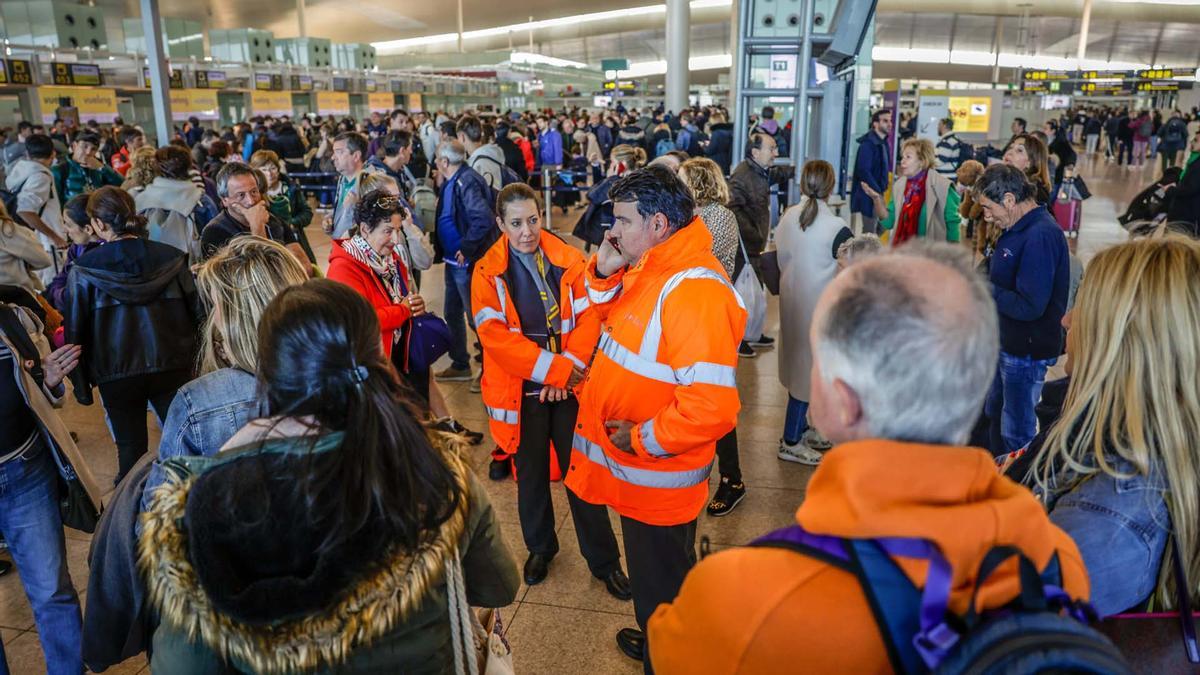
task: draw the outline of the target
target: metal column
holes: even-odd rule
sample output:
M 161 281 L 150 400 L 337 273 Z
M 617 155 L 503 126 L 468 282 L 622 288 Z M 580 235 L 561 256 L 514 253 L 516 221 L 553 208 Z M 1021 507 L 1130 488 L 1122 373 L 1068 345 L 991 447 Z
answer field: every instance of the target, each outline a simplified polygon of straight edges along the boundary
M 306 18 L 306 4 L 305 0 L 296 0 L 297 19 L 298 21 L 299 37 L 304 38 L 308 38 Z
M 665 88 L 665 106 L 667 110 L 676 114 L 687 107 L 689 90 L 690 9 L 689 0 L 666 0 L 667 9 L 666 24 L 666 44 L 667 66 Z
M 1091 17 L 1093 6 L 1093 0 L 1084 0 L 1084 2 L 1077 53 L 1077 61 L 1081 62 L 1085 59 L 1088 41 Z M 1078 67 L 1083 68 L 1082 63 L 1078 63 Z
M 793 159 L 795 171 L 788 189 L 788 204 L 798 203 L 800 197 L 801 165 L 808 153 L 809 119 L 809 84 L 811 65 L 812 44 L 811 40 L 815 9 L 815 0 L 801 0 L 801 28 L 800 53 L 798 67 L 798 93 L 793 116 L 793 125 L 790 151 Z
M 169 71 L 164 49 L 163 35 L 158 0 L 140 0 L 144 36 L 146 36 L 147 56 L 150 75 L 150 86 L 155 117 L 157 144 L 161 146 L 169 143 L 173 137 L 173 123 L 169 90 Z

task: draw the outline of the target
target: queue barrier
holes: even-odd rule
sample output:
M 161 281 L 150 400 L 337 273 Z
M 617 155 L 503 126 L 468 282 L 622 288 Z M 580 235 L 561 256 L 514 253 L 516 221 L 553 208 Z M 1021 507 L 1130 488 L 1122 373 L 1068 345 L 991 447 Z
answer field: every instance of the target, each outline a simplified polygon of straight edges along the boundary
M 311 193 L 316 199 L 321 208 L 332 208 L 335 202 L 337 182 L 339 174 L 332 172 L 292 172 L 287 174 L 290 179 L 294 180 L 299 188 L 307 193 Z

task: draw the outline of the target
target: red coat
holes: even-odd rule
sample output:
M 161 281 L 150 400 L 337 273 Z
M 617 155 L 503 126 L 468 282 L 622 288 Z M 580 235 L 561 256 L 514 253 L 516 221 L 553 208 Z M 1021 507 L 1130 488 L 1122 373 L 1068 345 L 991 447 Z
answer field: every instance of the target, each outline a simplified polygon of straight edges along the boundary
M 408 305 L 394 303 L 379 276 L 370 268 L 347 253 L 342 246 L 342 240 L 334 240 L 331 247 L 329 267 L 326 274 L 327 278 L 344 284 L 351 287 L 368 300 L 376 312 L 380 325 L 382 342 L 385 355 L 390 357 L 394 340 L 394 333 L 398 330 L 404 331 L 401 344 L 404 348 L 404 364 L 407 371 L 407 347 L 408 333 L 405 329 L 412 315 Z M 393 252 L 393 258 L 404 279 L 408 280 L 408 271 L 398 256 Z

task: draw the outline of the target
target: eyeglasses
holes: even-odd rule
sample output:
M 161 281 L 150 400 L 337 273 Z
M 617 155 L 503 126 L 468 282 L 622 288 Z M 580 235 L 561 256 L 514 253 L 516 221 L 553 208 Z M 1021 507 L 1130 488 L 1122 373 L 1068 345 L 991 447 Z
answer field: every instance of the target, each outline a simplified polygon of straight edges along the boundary
M 387 196 L 382 196 L 376 199 L 374 207 L 380 210 L 391 211 L 396 209 L 399 205 L 399 198 L 393 195 L 385 195 Z

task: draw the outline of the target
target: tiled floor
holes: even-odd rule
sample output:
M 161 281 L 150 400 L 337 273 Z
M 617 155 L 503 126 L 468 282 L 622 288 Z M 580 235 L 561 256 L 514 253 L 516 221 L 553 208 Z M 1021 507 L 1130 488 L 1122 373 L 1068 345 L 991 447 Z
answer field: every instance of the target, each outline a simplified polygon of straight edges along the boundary
M 558 483 L 552 488 L 562 551 L 552 564 L 549 579 L 535 588 L 521 587 L 515 604 L 503 611 L 518 673 L 638 673 L 641 667 L 621 655 L 613 642 L 617 629 L 634 625 L 631 604 L 614 601 L 590 575 L 578 553 L 562 487 Z M 744 544 L 758 534 L 789 523 L 802 498 L 812 469 L 776 459 L 775 451 L 783 420 L 786 393 L 776 380 L 777 360 L 774 352 L 764 352 L 756 359 L 740 361 L 738 378 L 743 404 L 739 428 L 741 461 L 749 495 L 736 511 L 724 518 L 700 517 L 699 534 L 717 548 Z M 1137 173 L 1086 158 L 1080 166 L 1095 196 L 1084 204 L 1083 228 L 1077 241 L 1077 251 L 1085 261 L 1101 248 L 1126 236 L 1115 219 L 1133 196 L 1152 179 L 1151 167 Z M 17 675 L 39 675 L 45 672 L 34 623 L 16 572 L 0 579 L 0 633 L 12 672 Z M 99 480 L 109 485 L 115 474 L 115 450 L 98 405 L 86 409 L 70 401 L 61 413 L 78 436 Z M 525 556 L 516 509 L 516 491 L 514 483 L 485 481 L 506 540 L 520 564 Z M 478 395 L 469 394 L 467 383 L 444 383 L 443 388 L 454 415 L 473 429 L 486 430 L 484 411 Z M 86 588 L 88 535 L 66 530 L 71 577 L 82 595 Z M 437 270 L 423 279 L 427 300 L 434 309 L 442 306 L 442 276 Z M 107 671 L 122 675 L 149 672 L 144 659 L 139 657 Z M 319 256 L 324 260 L 330 243 L 315 227 L 309 230 Z M 476 448 L 473 461 L 477 471 L 485 474 L 489 447 Z M 568 232 L 579 212 L 564 217 L 557 210 L 554 216 L 562 231 Z M 777 310 L 772 297 L 766 332 L 777 333 Z M 156 429 L 150 441 L 157 443 Z

